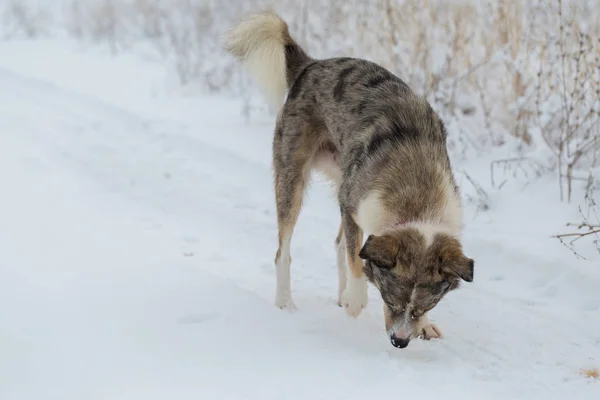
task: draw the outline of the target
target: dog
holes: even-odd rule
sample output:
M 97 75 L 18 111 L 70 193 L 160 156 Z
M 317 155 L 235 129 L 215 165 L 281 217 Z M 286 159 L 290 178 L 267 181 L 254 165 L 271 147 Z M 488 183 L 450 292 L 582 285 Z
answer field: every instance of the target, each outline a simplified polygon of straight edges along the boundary
M 442 338 L 441 329 L 429 321 L 428 314 L 448 292 L 457 289 L 462 281 L 473 282 L 474 260 L 465 255 L 459 238 L 462 230 L 462 208 L 460 196 L 447 151 L 447 132 L 443 122 L 425 99 L 415 94 L 404 81 L 380 65 L 363 59 L 344 57 L 315 60 L 291 37 L 287 23 L 277 13 L 265 12 L 246 16 L 225 34 L 225 49 L 245 67 L 277 113 L 272 150 L 278 230 L 278 248 L 275 255 L 276 283 L 275 305 L 282 309 L 296 309 L 291 293 L 290 270 L 290 242 L 302 205 L 304 192 L 313 170 L 318 170 L 334 183 L 342 221 L 335 242 L 339 282 L 338 303 L 351 317 L 357 317 L 368 303 L 368 281 L 380 291 L 384 305 L 385 327 L 393 346 L 404 349 L 413 338 Z

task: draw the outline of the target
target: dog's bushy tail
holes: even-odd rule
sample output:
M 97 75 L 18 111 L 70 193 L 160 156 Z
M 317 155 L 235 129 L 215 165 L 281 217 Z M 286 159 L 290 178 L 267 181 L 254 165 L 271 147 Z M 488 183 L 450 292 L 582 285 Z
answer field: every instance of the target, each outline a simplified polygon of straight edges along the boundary
M 294 40 L 289 33 L 287 23 L 275 13 L 261 13 L 248 16 L 228 32 L 225 39 L 225 46 L 227 50 L 243 63 L 250 73 L 271 105 L 278 111 L 283 104 L 285 94 L 292 84 L 303 66 L 312 60 Z

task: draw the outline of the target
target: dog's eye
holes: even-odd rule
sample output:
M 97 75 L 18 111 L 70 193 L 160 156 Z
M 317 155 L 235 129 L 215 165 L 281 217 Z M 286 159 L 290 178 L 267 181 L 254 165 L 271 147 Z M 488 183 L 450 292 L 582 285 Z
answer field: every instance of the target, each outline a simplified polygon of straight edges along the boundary
M 384 300 L 390 311 L 391 311 L 395 314 L 403 314 L 405 310 L 405 307 L 403 306 L 398 306 L 393 304 L 389 302 Z
M 411 318 L 412 320 L 416 320 L 420 318 L 422 314 L 414 311 L 411 314 Z
M 388 271 L 393 267 L 380 262 L 375 261 L 371 261 L 372 266 L 373 266 L 383 271 Z
M 394 306 L 390 307 L 394 312 L 399 314 L 403 314 L 405 310 L 405 308 L 401 306 Z

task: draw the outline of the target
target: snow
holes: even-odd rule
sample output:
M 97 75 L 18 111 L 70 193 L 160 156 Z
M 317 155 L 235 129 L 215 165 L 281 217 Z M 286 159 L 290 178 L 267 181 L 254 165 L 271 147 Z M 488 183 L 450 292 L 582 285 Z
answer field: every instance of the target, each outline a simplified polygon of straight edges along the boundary
M 438 341 L 413 341 L 405 350 L 393 349 L 384 333 L 381 301 L 371 286 L 369 306 L 356 321 L 336 306 L 337 282 L 333 242 L 339 222 L 336 204 L 327 185 L 318 179 L 312 186 L 292 242 L 292 289 L 298 310 L 290 313 L 273 307 L 276 236 L 270 152 L 273 118 L 265 115 L 244 119 L 238 99 L 181 95 L 167 83 L 162 67 L 131 56 L 113 57 L 57 40 L 0 43 L 0 349 L 0 400 L 75 399 L 359 399 L 379 397 L 469 399 L 600 399 L 600 381 L 583 377 L 579 370 L 600 367 L 600 269 L 592 251 L 581 261 L 549 235 L 563 231 L 564 222 L 578 219 L 572 205 L 560 204 L 554 176 L 544 176 L 529 183 L 513 179 L 497 191 L 486 184 L 488 211 L 466 202 L 465 253 L 476 260 L 474 282 L 449 295 L 432 313 L 432 320 L 441 326 L 446 338 Z M 489 182 L 489 161 L 505 156 L 501 150 L 476 160 L 455 163 L 466 200 L 474 192 L 464 172 L 478 182 Z

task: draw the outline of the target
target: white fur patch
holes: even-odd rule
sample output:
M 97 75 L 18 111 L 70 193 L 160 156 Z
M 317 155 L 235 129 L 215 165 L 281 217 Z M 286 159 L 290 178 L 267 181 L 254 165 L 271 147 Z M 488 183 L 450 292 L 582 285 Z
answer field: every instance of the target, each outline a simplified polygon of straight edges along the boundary
M 290 240 L 285 240 L 282 244 L 279 256 L 276 262 L 276 288 L 275 305 L 280 308 L 285 309 L 294 309 L 296 308 L 291 295 L 291 281 L 290 268 L 291 264 L 290 247 Z
M 366 278 L 356 278 L 350 275 L 348 278 L 347 285 L 342 295 L 342 305 L 345 307 L 347 314 L 353 317 L 357 317 L 361 313 L 362 309 L 366 307 L 368 303 L 368 286 Z
M 339 163 L 335 158 L 334 153 L 327 151 L 320 151 L 316 156 L 313 162 L 312 167 L 320 172 L 332 182 L 334 183 L 336 188 L 339 188 L 342 180 L 342 172 Z
M 426 340 L 435 339 L 439 339 L 444 338 L 441 329 L 436 325 L 430 322 L 430 321 L 428 316 L 426 312 L 419 320 L 417 331 L 417 336 L 421 338 Z
M 343 234 L 340 242 L 336 246 L 336 260 L 338 271 L 338 305 L 342 306 L 342 295 L 346 287 L 347 279 L 346 251 L 346 242 L 345 237 Z
M 383 206 L 379 194 L 372 190 L 359 204 L 356 215 L 356 223 L 365 231 L 375 235 L 381 234 L 384 229 L 396 221 L 390 221 L 390 216 Z
M 242 21 L 227 34 L 225 41 L 228 48 L 239 57 L 246 68 L 257 83 L 272 107 L 278 112 L 284 102 L 284 97 L 287 90 L 285 50 L 285 39 L 284 34 L 287 28 L 286 23 L 277 15 L 269 13 L 250 16 Z
M 441 218 L 444 223 L 453 231 L 457 234 L 461 231 L 462 227 L 462 208 L 460 200 L 455 192 L 453 187 L 449 179 L 447 177 L 445 184 L 445 191 L 446 203 L 442 212 Z
M 431 245 L 436 234 L 440 233 L 444 233 L 452 236 L 456 236 L 456 232 L 450 228 L 445 225 L 427 222 L 416 222 L 404 225 L 407 227 L 414 227 L 425 237 L 427 246 Z
M 416 297 L 417 290 L 416 287 L 412 290 L 409 302 L 404 312 L 404 315 L 402 320 L 394 325 L 391 329 L 388 330 L 388 334 L 390 337 L 394 335 L 399 338 L 403 339 L 410 338 L 413 332 L 412 327 L 410 322 L 410 318 L 412 311 L 414 301 Z

